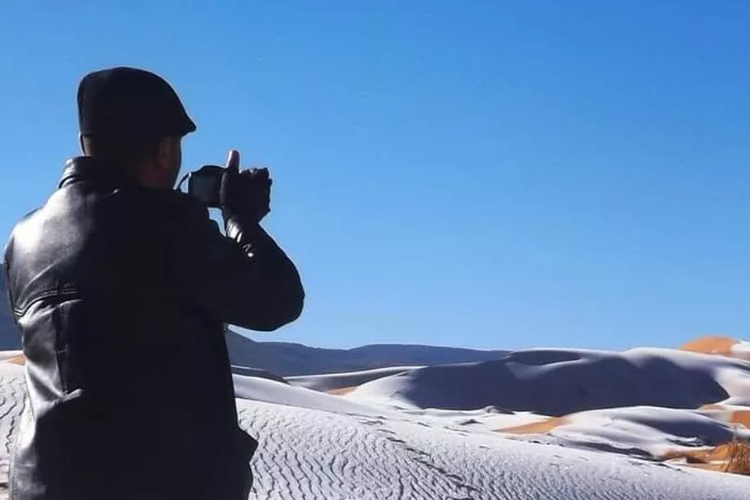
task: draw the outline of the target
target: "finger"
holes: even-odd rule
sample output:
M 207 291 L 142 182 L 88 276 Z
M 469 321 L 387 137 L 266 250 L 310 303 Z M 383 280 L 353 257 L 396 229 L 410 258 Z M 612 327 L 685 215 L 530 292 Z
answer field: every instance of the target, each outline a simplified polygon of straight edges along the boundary
M 251 179 L 255 182 L 259 182 L 267 180 L 270 178 L 269 172 L 267 168 L 250 168 L 241 172 L 241 175 Z
M 226 169 L 232 171 L 236 173 L 239 172 L 240 158 L 239 152 L 233 149 L 229 151 L 226 164 Z

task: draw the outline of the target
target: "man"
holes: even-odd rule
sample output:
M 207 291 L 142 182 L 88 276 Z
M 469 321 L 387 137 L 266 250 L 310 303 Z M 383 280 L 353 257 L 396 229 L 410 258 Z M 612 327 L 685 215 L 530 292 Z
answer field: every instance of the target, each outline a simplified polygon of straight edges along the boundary
M 80 141 L 84 156 L 68 161 L 58 188 L 45 205 L 18 223 L 5 250 L 5 270 L 14 316 L 23 336 L 28 397 L 11 466 L 11 496 L 14 500 L 193 499 L 237 500 L 247 498 L 252 479 L 248 463 L 258 444 L 238 427 L 231 373 L 224 336 L 226 323 L 271 332 L 295 319 L 301 314 L 304 292 L 295 266 L 258 223 L 269 211 L 270 180 L 266 171 L 238 171 L 238 155 L 232 151 L 220 194 L 226 236 L 221 234 L 201 201 L 173 189 L 181 163 L 181 138 L 196 129 L 172 87 L 157 75 L 133 68 L 114 68 L 85 75 L 78 90 Z

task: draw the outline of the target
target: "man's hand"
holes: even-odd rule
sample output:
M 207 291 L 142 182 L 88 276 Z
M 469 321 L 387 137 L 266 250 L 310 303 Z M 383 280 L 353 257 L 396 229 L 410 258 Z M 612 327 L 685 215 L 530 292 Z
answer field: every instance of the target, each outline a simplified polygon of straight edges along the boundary
M 239 151 L 231 150 L 228 156 L 225 173 L 222 179 L 220 195 L 220 200 L 223 217 L 225 221 L 238 214 L 243 220 L 252 223 L 259 223 L 270 211 L 270 191 L 272 183 L 267 168 L 251 169 L 240 172 L 239 167 L 240 162 Z

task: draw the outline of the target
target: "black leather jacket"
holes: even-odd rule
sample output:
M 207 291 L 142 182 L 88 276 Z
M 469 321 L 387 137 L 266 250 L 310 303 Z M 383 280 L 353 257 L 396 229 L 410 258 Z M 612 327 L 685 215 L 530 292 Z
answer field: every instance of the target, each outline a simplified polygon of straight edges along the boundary
M 223 237 L 202 203 L 177 191 L 142 188 L 115 167 L 92 158 L 77 158 L 67 163 L 59 188 L 43 206 L 16 225 L 5 252 L 5 271 L 14 316 L 23 336 L 28 396 L 10 469 L 12 500 L 165 499 L 246 499 L 251 477 L 248 462 L 258 443 L 238 428 L 232 380 L 224 336 L 226 323 L 268 332 L 296 319 L 302 311 L 304 292 L 295 266 L 260 226 L 230 219 Z

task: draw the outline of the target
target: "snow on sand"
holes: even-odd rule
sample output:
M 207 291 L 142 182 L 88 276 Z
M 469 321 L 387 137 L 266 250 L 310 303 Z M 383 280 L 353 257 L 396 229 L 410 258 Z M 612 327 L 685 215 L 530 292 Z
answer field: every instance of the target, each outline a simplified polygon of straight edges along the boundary
M 465 425 L 481 414 L 503 415 L 493 408 L 471 411 L 429 410 L 401 410 L 269 381 L 235 377 L 235 384 L 243 388 L 237 391 L 253 399 L 238 401 L 241 424 L 261 440 L 261 448 L 254 461 L 257 498 L 362 499 L 474 499 L 478 500 L 605 499 L 745 499 L 750 479 L 682 468 L 617 455 L 509 439 L 480 426 Z
M 255 485 L 251 499 L 474 499 L 478 500 L 605 499 L 746 499 L 750 490 L 750 478 L 704 471 L 658 461 L 679 450 L 705 450 L 746 431 L 733 429 L 750 396 L 750 363 L 729 357 L 669 350 L 641 349 L 620 353 L 545 349 L 511 353 L 494 362 L 437 367 L 398 368 L 350 374 L 288 378 L 287 382 L 235 374 L 240 424 L 261 442 L 253 462 Z M 8 362 L 0 363 L 0 433 L 5 441 L 0 449 L 0 465 L 7 467 L 9 444 L 23 402 L 23 367 Z M 346 396 L 334 396 L 328 392 L 352 389 Z

